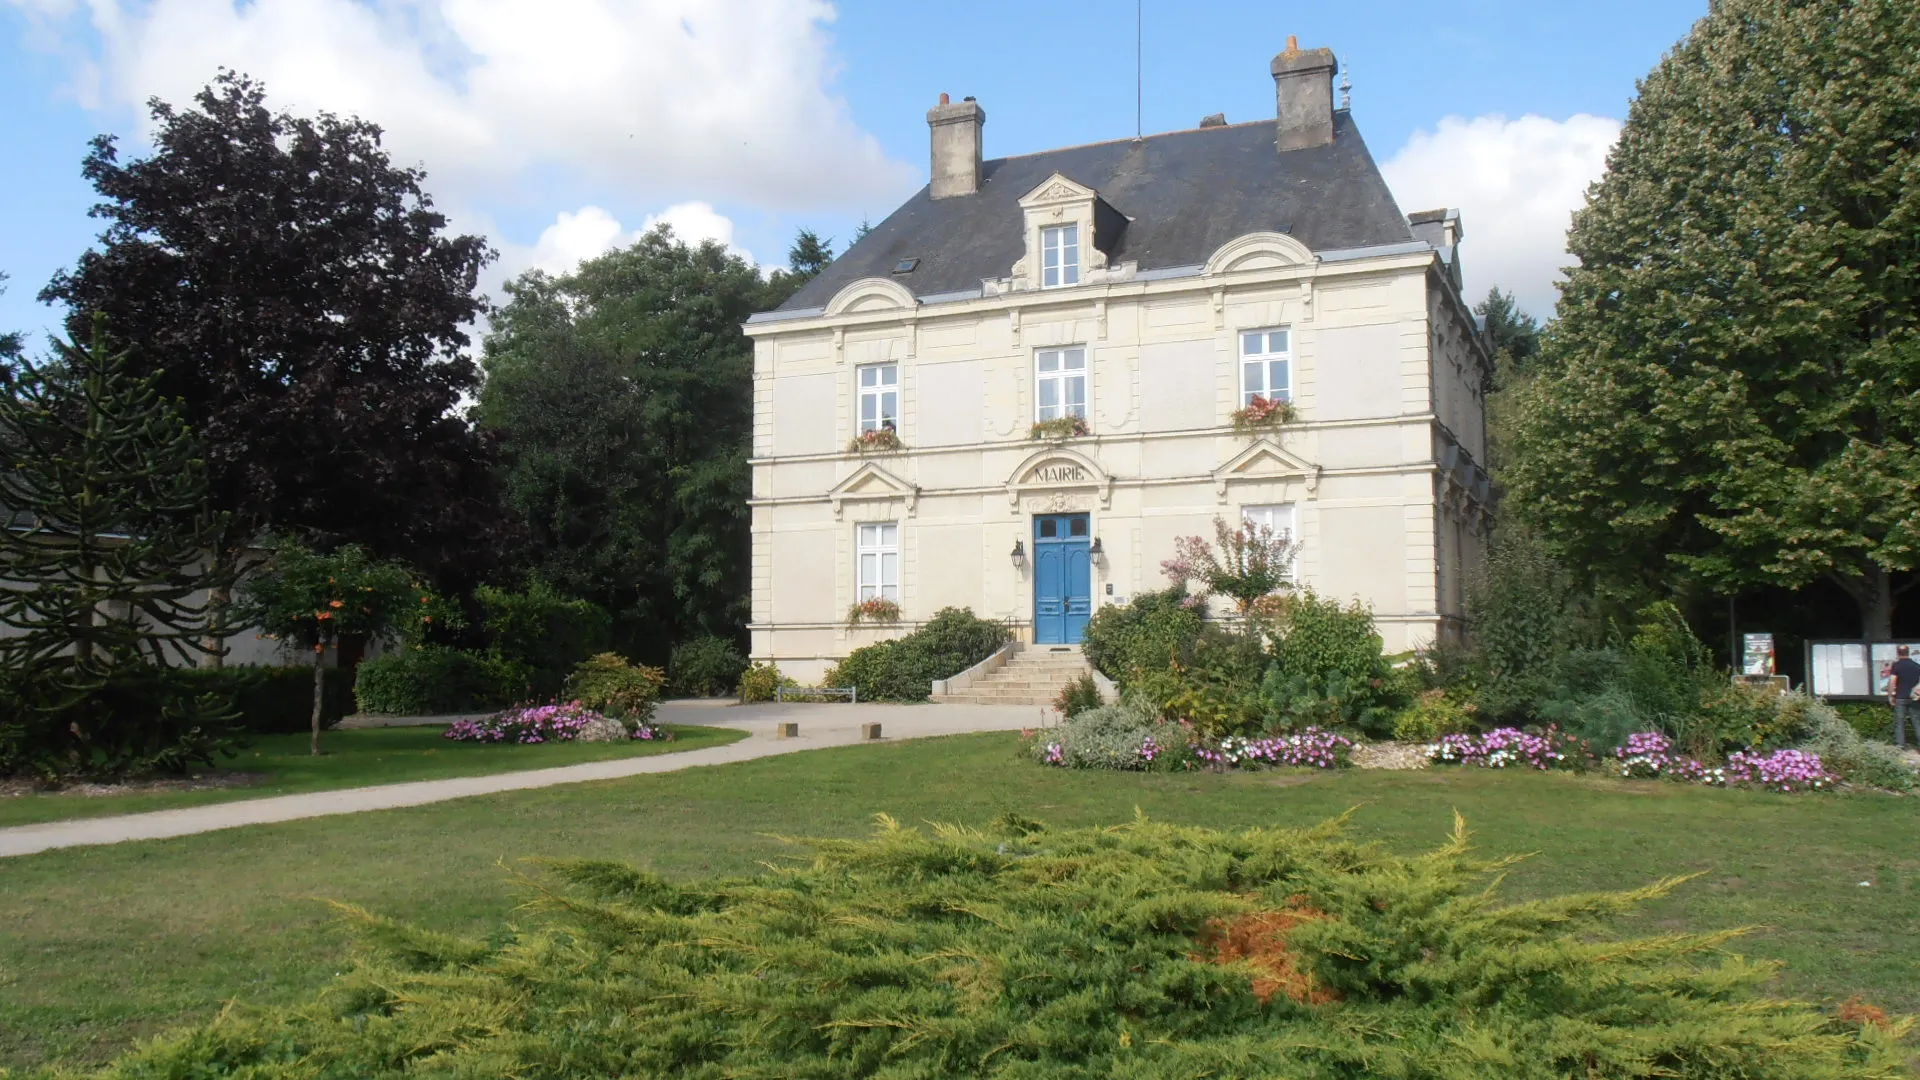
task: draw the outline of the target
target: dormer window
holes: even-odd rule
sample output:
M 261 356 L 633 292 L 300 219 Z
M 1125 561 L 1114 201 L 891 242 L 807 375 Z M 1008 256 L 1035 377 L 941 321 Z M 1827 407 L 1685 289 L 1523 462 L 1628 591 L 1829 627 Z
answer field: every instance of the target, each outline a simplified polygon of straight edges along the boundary
M 1042 288 L 1049 288 L 1074 285 L 1080 281 L 1079 236 L 1078 224 L 1042 228 Z

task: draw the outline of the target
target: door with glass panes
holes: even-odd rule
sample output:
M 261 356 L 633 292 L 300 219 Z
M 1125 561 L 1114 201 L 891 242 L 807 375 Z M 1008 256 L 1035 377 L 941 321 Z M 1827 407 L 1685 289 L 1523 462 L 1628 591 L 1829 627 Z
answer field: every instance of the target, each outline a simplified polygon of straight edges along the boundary
M 1089 514 L 1060 514 L 1039 516 L 1034 519 L 1034 600 L 1035 640 L 1037 644 L 1074 644 L 1081 641 L 1091 612 L 1092 600 Z

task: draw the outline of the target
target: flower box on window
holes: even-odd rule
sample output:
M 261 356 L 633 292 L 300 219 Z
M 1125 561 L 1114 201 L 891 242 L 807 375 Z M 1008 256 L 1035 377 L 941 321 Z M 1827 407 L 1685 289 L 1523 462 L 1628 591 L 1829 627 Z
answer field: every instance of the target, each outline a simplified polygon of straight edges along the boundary
M 1243 434 L 1256 434 L 1277 429 L 1295 418 L 1295 410 L 1288 400 L 1255 395 L 1250 398 L 1246 407 L 1235 411 L 1231 414 L 1232 426 L 1236 432 Z
M 889 453 L 901 451 L 905 447 L 895 430 L 887 426 L 862 432 L 849 442 L 848 453 L 868 454 Z
M 1085 419 L 1077 415 L 1068 415 L 1036 422 L 1030 428 L 1030 438 L 1035 440 L 1050 439 L 1062 439 L 1088 435 L 1090 430 Z
M 848 626 L 856 626 L 862 623 L 879 624 L 889 624 L 898 622 L 901 614 L 898 603 L 893 600 L 882 597 L 873 597 L 852 606 L 848 611 L 847 620 Z

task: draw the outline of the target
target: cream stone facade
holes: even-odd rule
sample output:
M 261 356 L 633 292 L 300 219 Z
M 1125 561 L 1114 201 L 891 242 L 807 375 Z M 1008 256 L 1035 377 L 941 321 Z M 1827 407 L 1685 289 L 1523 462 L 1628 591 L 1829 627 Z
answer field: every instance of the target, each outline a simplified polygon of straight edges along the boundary
M 1488 356 L 1459 290 L 1457 214 L 1394 215 L 1403 233 L 1378 226 L 1389 242 L 1318 250 L 1297 236 L 1311 228 L 1245 230 L 1211 247 L 1197 264 L 1154 266 L 1187 226 L 1138 227 L 1154 203 L 1114 165 L 1114 193 L 1063 167 L 1022 191 L 999 193 L 1016 259 L 997 263 L 974 290 L 915 294 L 911 269 L 856 277 L 747 324 L 755 345 L 752 528 L 752 655 L 810 681 L 852 649 L 911 628 L 948 605 L 1007 622 L 1029 640 L 1061 631 L 1036 627 L 1039 528 L 1084 529 L 1093 610 L 1168 584 L 1159 567 L 1180 535 L 1212 536 L 1215 517 L 1236 523 L 1250 512 L 1296 535 L 1300 586 L 1371 606 L 1389 653 L 1459 634 L 1465 577 L 1483 556 L 1490 511 L 1482 388 Z M 1267 434 L 1236 434 L 1230 416 L 1248 400 L 1251 382 L 1293 403 L 1296 419 Z M 1035 421 L 1073 408 L 1060 372 L 1078 358 L 1085 380 L 1080 407 L 1089 433 L 1060 440 L 1030 437 Z M 896 599 L 903 618 L 892 626 L 848 626 L 847 610 L 870 594 Z M 864 427 L 891 422 L 902 448 L 865 454 L 853 446 Z M 1062 238 L 1079 240 L 1073 284 L 1044 268 L 1061 262 Z M 892 230 L 882 261 L 914 248 L 913 222 Z M 985 185 L 1017 173 L 1007 162 L 986 162 Z M 962 182 L 946 200 L 981 199 Z M 1277 162 L 1314 150 L 1268 149 Z M 943 122 L 935 110 L 936 164 Z

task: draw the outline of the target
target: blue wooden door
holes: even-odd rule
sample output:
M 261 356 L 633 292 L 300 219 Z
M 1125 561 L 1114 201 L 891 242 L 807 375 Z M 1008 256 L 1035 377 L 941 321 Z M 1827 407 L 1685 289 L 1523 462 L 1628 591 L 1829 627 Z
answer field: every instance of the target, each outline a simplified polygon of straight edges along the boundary
M 1089 517 L 1085 514 L 1043 515 L 1034 518 L 1034 590 L 1036 642 L 1040 644 L 1073 644 L 1081 641 L 1091 612 L 1092 600 Z

